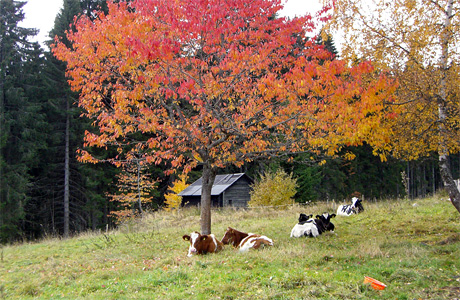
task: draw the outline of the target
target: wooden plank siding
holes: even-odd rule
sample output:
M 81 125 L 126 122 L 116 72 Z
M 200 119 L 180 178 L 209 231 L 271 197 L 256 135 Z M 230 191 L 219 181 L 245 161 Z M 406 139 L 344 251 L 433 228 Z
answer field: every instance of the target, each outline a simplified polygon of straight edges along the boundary
M 250 184 L 252 184 L 248 178 L 249 177 L 242 177 L 228 188 L 223 194 L 223 206 L 238 207 L 246 207 L 250 199 Z

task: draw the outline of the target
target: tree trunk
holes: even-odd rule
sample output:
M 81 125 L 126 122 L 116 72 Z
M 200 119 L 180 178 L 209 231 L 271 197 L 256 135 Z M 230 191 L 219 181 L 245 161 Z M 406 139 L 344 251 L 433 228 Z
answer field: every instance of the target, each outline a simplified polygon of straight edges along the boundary
M 434 161 L 432 164 L 432 195 L 435 195 L 436 191 L 436 183 L 435 168 Z
M 140 215 L 143 216 L 142 202 L 141 187 L 141 167 L 139 161 L 139 159 L 136 159 L 137 173 L 137 184 L 138 202 L 138 210 Z
M 66 108 L 66 118 L 65 141 L 65 163 L 64 186 L 64 237 L 67 238 L 69 237 L 69 198 L 70 194 L 69 187 L 70 176 L 69 155 L 69 150 L 70 144 L 69 146 L 70 124 L 70 111 L 69 99 L 67 99 Z
M 447 7 L 443 31 L 441 34 L 441 40 L 442 52 L 440 62 L 440 66 L 442 74 L 440 85 L 440 91 L 438 99 L 438 106 L 439 128 L 440 140 L 438 152 L 439 154 L 439 164 L 441 177 L 452 203 L 460 214 L 460 193 L 454 181 L 450 167 L 448 157 L 449 153 L 446 141 L 447 136 L 445 124 L 447 117 L 446 101 L 447 99 L 447 82 L 448 62 L 449 40 L 451 37 L 451 33 L 449 33 L 451 25 L 451 19 L 453 16 L 452 12 L 453 4 L 453 0 L 450 0 Z
M 216 170 L 210 166 L 205 163 L 203 167 L 202 182 L 201 205 L 201 221 L 200 219 L 201 227 L 201 234 L 211 234 L 211 194 L 212 188 L 216 175 Z

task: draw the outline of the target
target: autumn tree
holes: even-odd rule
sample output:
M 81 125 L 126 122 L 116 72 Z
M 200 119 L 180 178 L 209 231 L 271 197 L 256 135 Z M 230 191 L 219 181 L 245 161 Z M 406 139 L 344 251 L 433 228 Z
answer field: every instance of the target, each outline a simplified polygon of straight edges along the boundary
M 460 2 L 451 0 L 403 0 L 399 1 L 381 0 L 370 1 L 348 0 L 336 0 L 331 27 L 344 32 L 344 45 L 342 56 L 350 61 L 363 60 L 372 60 L 379 68 L 391 71 L 401 84 L 395 95 L 396 99 L 394 104 L 400 107 L 401 113 L 387 125 L 392 134 L 392 147 L 394 155 L 412 160 L 437 152 L 439 156 L 439 166 L 442 179 L 454 206 L 460 213 L 460 193 L 454 182 L 448 160 L 449 154 L 459 153 L 460 119 L 459 85 L 460 75 L 459 68 L 460 58 L 458 33 L 460 29 Z
M 109 212 L 119 223 L 135 216 L 143 215 L 145 206 L 151 202 L 151 195 L 156 185 L 156 181 L 151 178 L 147 173 L 147 166 L 139 160 L 131 159 L 128 163 L 124 163 L 122 172 L 118 176 L 117 188 L 119 192 L 110 196 L 111 201 L 115 202 L 120 206 L 116 210 Z
M 191 1 L 140 0 L 127 3 L 109 4 L 109 14 L 102 14 L 94 21 L 82 17 L 77 23 L 75 31 L 68 31 L 67 38 L 73 43 L 71 48 L 58 41 L 53 49 L 55 55 L 67 63 L 72 88 L 80 93 L 79 104 L 97 128 L 85 135 L 86 147 L 116 146 L 118 151 L 114 160 L 123 158 L 127 144 L 143 154 L 142 159 L 147 163 L 157 164 L 167 160 L 173 172 L 182 166 L 186 172 L 202 164 L 201 233 L 211 233 L 211 189 L 218 169 L 230 165 L 240 166 L 256 158 L 310 150 L 334 154 L 344 145 L 355 145 L 367 140 L 372 146 L 381 148 L 388 142 L 384 131 L 379 130 L 382 119 L 391 116 L 384 111 L 386 102 L 396 85 L 383 74 L 376 73 L 369 61 L 349 67 L 343 61 L 327 59 L 331 54 L 306 36 L 315 29 L 315 21 L 310 15 L 292 19 L 275 17 L 282 7 L 278 0 L 227 0 Z M 82 149 L 81 160 L 88 162 L 98 162 L 98 157 Z
M 165 209 L 166 211 L 170 211 L 179 209 L 182 203 L 182 196 L 179 195 L 179 193 L 186 189 L 189 185 L 187 182 L 188 177 L 187 174 L 181 174 L 178 179 L 175 180 L 169 190 L 169 193 L 165 194 L 165 202 L 166 206 Z

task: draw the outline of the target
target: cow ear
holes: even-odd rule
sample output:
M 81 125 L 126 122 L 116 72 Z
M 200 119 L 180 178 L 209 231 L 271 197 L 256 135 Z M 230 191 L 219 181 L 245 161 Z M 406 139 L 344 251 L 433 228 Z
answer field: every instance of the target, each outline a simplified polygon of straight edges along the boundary
M 315 219 L 316 218 L 318 218 L 318 219 L 322 217 L 320 215 L 316 215 Z
M 207 236 L 208 235 L 202 235 L 201 238 L 202 241 L 206 240 Z
M 313 214 L 311 214 L 310 213 L 309 218 L 313 218 Z
M 336 217 L 336 214 L 332 214 L 331 213 L 330 218 Z
M 187 241 L 191 240 L 190 239 L 190 236 L 188 235 L 183 235 L 183 237 L 182 238 Z

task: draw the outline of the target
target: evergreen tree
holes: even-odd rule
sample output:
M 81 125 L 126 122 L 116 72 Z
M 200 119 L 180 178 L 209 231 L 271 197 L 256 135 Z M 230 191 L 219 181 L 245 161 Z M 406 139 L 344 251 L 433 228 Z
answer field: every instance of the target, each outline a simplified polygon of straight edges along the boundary
M 335 44 L 332 36 L 331 35 L 326 33 L 322 30 L 320 34 L 317 36 L 316 41 L 317 44 L 322 45 L 324 46 L 326 50 L 333 54 L 334 58 L 337 58 L 338 54 L 338 52 L 335 46 Z
M 31 176 L 31 169 L 37 166 L 38 162 L 36 153 L 44 145 L 39 142 L 42 130 L 43 122 L 42 108 L 40 102 L 31 100 L 30 95 L 40 92 L 36 80 L 39 73 L 40 58 L 42 53 L 37 43 L 28 42 L 29 37 L 36 35 L 37 31 L 33 29 L 23 28 L 18 25 L 24 18 L 23 8 L 25 2 L 10 0 L 0 0 L 0 7 L 0 242 L 6 242 L 19 238 L 22 234 L 22 230 L 24 218 L 24 208 L 29 200 L 28 193 Z
M 49 186 L 46 205 L 42 206 L 43 215 L 52 222 L 46 222 L 49 231 L 58 233 L 68 237 L 71 231 L 80 231 L 89 227 L 94 229 L 103 223 L 107 223 L 108 208 L 104 196 L 107 184 L 106 173 L 113 171 L 97 167 L 80 164 L 76 159 L 76 150 L 82 147 L 84 131 L 90 126 L 87 120 L 80 118 L 81 110 L 75 105 L 78 95 L 70 90 L 65 75 L 65 65 L 53 57 L 51 53 L 47 53 L 47 60 L 46 71 L 49 90 L 48 110 L 49 118 L 53 129 L 48 137 L 49 153 L 46 153 L 50 167 L 45 171 L 42 184 Z M 50 45 L 56 36 L 60 38 L 66 43 L 65 32 L 73 23 L 75 18 L 82 14 L 92 15 L 99 7 L 106 6 L 105 1 L 77 0 L 64 0 L 63 7 L 56 17 L 54 26 L 50 33 Z M 50 211 L 49 207 L 54 207 Z

